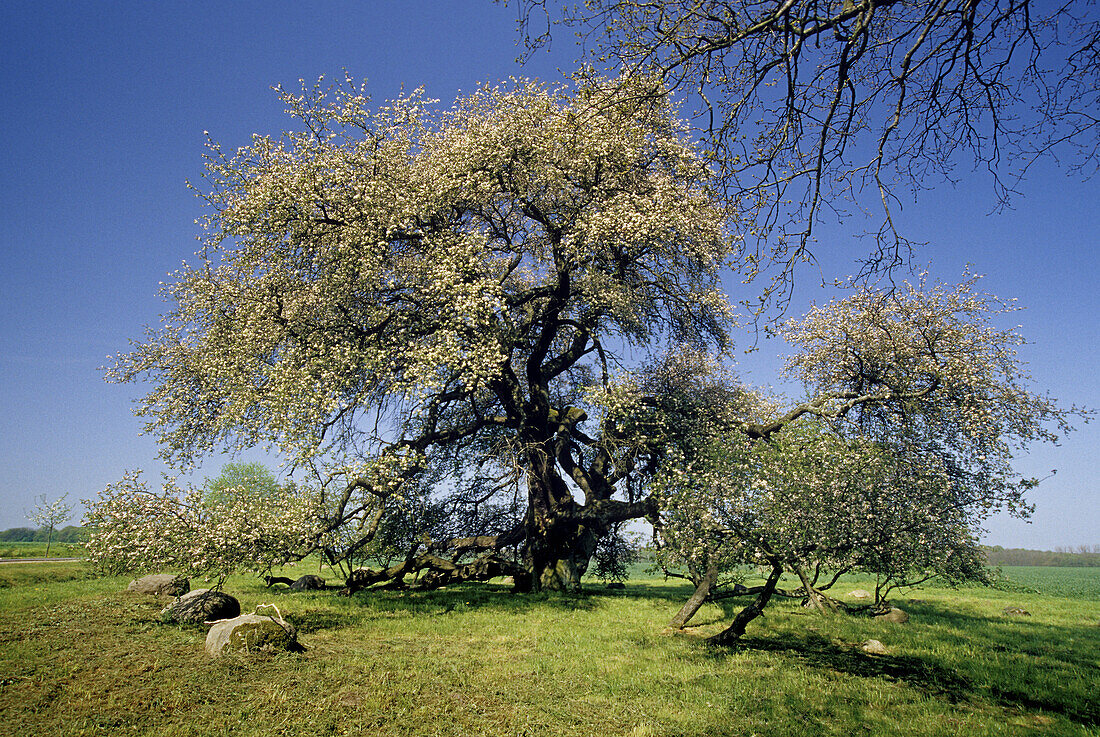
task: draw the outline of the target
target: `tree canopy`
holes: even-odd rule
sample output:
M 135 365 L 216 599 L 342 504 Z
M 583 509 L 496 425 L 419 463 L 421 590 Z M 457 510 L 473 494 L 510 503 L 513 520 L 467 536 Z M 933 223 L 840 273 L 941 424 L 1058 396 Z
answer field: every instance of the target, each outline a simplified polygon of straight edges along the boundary
M 748 620 L 763 608 L 783 572 L 796 573 L 802 581 L 801 595 L 818 600 L 838 574 L 855 569 L 880 575 L 879 603 L 890 589 L 938 575 L 949 581 L 983 580 L 983 558 L 976 541 L 984 522 L 995 510 L 1025 515 L 1030 511 L 1023 495 L 1038 483 L 1013 471 L 1012 458 L 1033 440 L 1055 441 L 1066 427 L 1066 413 L 1051 399 L 1027 390 L 1028 377 L 1014 350 L 1023 341 L 1014 331 L 996 327 L 995 319 L 1013 307 L 976 291 L 974 278 L 957 286 L 909 285 L 887 296 L 863 292 L 813 310 L 805 318 L 788 320 L 780 331 L 795 350 L 785 370 L 804 384 L 810 398 L 800 404 L 764 397 L 738 386 L 708 362 L 673 356 L 647 380 L 624 388 L 638 397 L 660 388 L 654 424 L 667 430 L 669 451 L 675 458 L 655 475 L 653 484 L 661 509 L 661 562 L 683 567 L 700 590 L 698 604 L 716 584 L 718 574 L 743 565 L 760 565 L 772 571 L 754 609 L 748 607 L 725 638 L 740 636 Z
M 152 383 L 138 407 L 168 461 L 185 470 L 214 449 L 268 446 L 282 453 L 298 482 L 265 494 L 222 494 L 213 506 L 207 489 L 148 491 L 135 474 L 109 489 L 89 517 L 99 528 L 90 547 L 121 566 L 150 558 L 131 538 L 173 540 L 182 519 L 198 532 L 168 547 L 218 572 L 321 552 L 336 567 L 373 559 L 380 567 L 350 570 L 348 590 L 375 584 L 435 586 L 511 574 L 520 589 L 577 591 L 593 556 L 626 519 L 649 518 L 680 562 L 767 560 L 770 580 L 737 626 L 764 607 L 784 569 L 800 573 L 809 596 L 819 592 L 808 568 L 857 566 L 903 580 L 915 570 L 946 570 L 973 552 L 973 533 L 991 508 L 1027 513 L 1021 494 L 1031 483 L 1014 476 L 1009 461 L 1020 447 L 1065 429 L 1066 411 L 1034 391 L 1014 351 L 1022 339 L 994 322 L 1010 306 L 975 290 L 975 279 L 954 287 L 920 284 L 881 294 L 865 288 L 778 328 L 793 349 L 786 373 L 806 388 L 801 398 L 766 397 L 725 370 L 735 320 L 720 281 L 727 268 L 750 262 L 708 161 L 652 78 L 597 79 L 584 74 L 572 84 L 553 88 L 526 80 L 483 88 L 442 110 L 418 92 L 372 110 L 361 85 L 279 92 L 301 129 L 276 138 L 260 136 L 231 156 L 209 143 L 204 248 L 163 290 L 172 311 L 109 370 L 110 379 Z
M 597 0 L 583 3 L 519 0 L 520 27 L 529 53 L 558 37 L 553 25 L 561 23 L 581 37 L 587 62 L 631 75 L 644 75 L 691 96 L 695 120 L 733 209 L 749 223 L 746 235 L 758 246 L 744 268 L 753 275 L 770 263 L 773 281 L 763 299 L 788 297 L 795 264 L 813 256 L 813 236 L 823 217 L 876 212 L 875 244 L 865 263 L 869 272 L 905 264 L 910 245 L 893 219 L 903 195 L 957 179 L 959 170 L 979 169 L 990 174 L 999 203 L 1006 203 L 1034 160 L 1050 153 L 1086 175 L 1096 171 L 1099 137 L 1100 23 L 1090 0 L 1043 3 L 1021 0 L 919 2 L 906 0 Z
M 555 89 L 523 81 L 482 89 L 442 112 L 417 93 L 370 112 L 362 89 L 350 85 L 281 96 L 305 129 L 277 140 L 260 136 L 231 158 L 210 145 L 207 238 L 197 266 L 186 266 L 164 292 L 177 306 L 133 353 L 120 357 L 110 376 L 123 382 L 145 375 L 156 387 L 139 405 L 168 460 L 185 466 L 216 446 L 274 445 L 324 489 L 334 528 L 358 521 L 374 532 L 388 507 L 407 505 L 425 492 L 416 483 L 442 464 L 459 465 L 458 491 L 528 483 L 528 504 L 513 528 L 476 544 L 491 551 L 522 542 L 535 587 L 575 587 L 605 526 L 650 510 L 612 496 L 633 469 L 633 455 L 609 437 L 582 433 L 584 390 L 612 374 L 624 348 L 672 340 L 699 346 L 727 346 L 730 312 L 719 286 L 720 270 L 738 247 L 708 186 L 708 172 L 666 97 L 606 93 L 606 82 Z

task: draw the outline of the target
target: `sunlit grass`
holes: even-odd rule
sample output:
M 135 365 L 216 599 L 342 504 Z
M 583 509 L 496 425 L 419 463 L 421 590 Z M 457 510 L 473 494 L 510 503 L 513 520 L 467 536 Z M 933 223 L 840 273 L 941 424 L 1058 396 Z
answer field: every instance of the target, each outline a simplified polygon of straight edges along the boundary
M 33 558 L 46 557 L 47 549 L 50 558 L 67 557 L 83 557 L 85 553 L 83 543 L 73 543 L 53 542 L 47 546 L 47 542 L 32 541 L 9 541 L 0 543 L 0 559 L 19 558 Z
M 305 654 L 212 660 L 202 652 L 203 628 L 163 624 L 157 616 L 164 602 L 123 592 L 129 577 L 88 580 L 82 567 L 51 563 L 52 579 L 39 572 L 47 566 L 3 566 L 0 593 L 0 716 L 10 734 L 289 735 L 885 735 L 1098 734 L 1100 709 L 1094 686 L 1100 681 L 1100 601 L 978 589 L 925 589 L 898 600 L 914 617 L 908 625 L 809 613 L 794 602 L 781 602 L 751 626 L 743 648 L 719 651 L 706 648 L 699 637 L 720 627 L 725 614 L 717 605 L 702 608 L 690 634 L 666 635 L 663 628 L 687 592 L 686 586 L 650 577 L 613 592 L 593 583 L 589 596 L 513 595 L 503 584 L 464 585 L 433 592 L 361 592 L 348 599 L 332 591 L 292 593 L 249 576 L 233 577 L 226 585 L 247 610 L 271 602 L 299 627 Z M 870 637 L 887 644 L 887 656 L 865 655 L 857 646 Z M 1031 617 L 1004 615 L 1008 605 L 1026 607 Z M 308 564 L 288 573 L 317 572 Z

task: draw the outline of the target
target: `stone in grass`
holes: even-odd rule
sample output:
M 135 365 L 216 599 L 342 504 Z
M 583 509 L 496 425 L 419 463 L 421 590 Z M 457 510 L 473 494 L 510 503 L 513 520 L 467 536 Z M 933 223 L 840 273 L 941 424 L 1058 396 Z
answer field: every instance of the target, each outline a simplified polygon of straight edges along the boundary
M 861 644 L 861 650 L 869 654 L 884 655 L 888 653 L 887 649 L 881 641 L 870 639 Z
M 196 589 L 178 598 L 161 612 L 161 617 L 166 620 L 184 623 L 201 623 L 235 618 L 241 614 L 239 601 L 227 593 L 205 589 Z
M 162 595 L 181 596 L 190 590 L 189 580 L 185 577 L 172 574 L 151 574 L 132 581 L 128 584 L 127 591 L 149 595 Z
M 871 594 L 867 591 L 862 589 L 856 589 L 849 592 L 848 596 L 855 599 L 867 599 L 871 598 Z
M 322 590 L 326 588 L 326 583 L 324 579 L 319 576 L 311 574 L 307 574 L 302 576 L 290 585 L 290 589 L 295 591 L 316 590 Z
M 232 653 L 283 652 L 298 652 L 303 649 L 297 642 L 295 628 L 283 619 L 259 614 L 245 614 L 235 618 L 216 622 L 212 626 L 206 637 L 205 648 L 209 655 L 220 656 Z
M 902 624 L 909 622 L 909 614 L 900 608 L 892 607 L 886 611 L 874 615 L 874 619 L 881 621 Z

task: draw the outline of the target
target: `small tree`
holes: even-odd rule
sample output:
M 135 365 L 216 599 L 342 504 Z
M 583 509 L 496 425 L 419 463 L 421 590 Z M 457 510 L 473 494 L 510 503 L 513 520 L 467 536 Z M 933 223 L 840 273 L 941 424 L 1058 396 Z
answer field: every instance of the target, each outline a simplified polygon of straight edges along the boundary
M 223 486 L 218 482 L 236 474 L 232 473 L 200 487 L 181 487 L 167 480 L 160 491 L 150 489 L 138 472 L 128 472 L 121 481 L 107 487 L 97 499 L 84 502 L 88 510 L 85 523 L 92 529 L 87 547 L 89 560 L 99 569 L 109 573 L 170 568 L 215 578 L 219 587 L 230 574 L 239 570 L 266 571 L 275 566 L 300 559 L 316 548 L 318 539 L 323 533 L 325 516 L 316 494 L 291 483 L 271 489 Z M 219 488 L 222 493 L 212 496 L 210 487 Z
M 238 497 L 254 497 L 258 499 L 275 499 L 282 491 L 276 478 L 267 467 L 259 463 L 229 463 L 224 466 L 218 476 L 205 482 L 204 487 L 206 492 L 204 502 L 211 507 L 222 505 L 232 505 Z
M 66 502 L 68 492 L 52 502 L 48 500 L 45 494 L 37 496 L 34 509 L 26 515 L 27 519 L 39 527 L 47 529 L 47 541 L 46 558 L 49 555 L 53 534 L 56 527 L 70 519 L 73 506 Z
M 629 577 L 629 567 L 641 558 L 640 547 L 637 540 L 637 535 L 623 529 L 624 525 L 618 523 L 598 542 L 592 561 L 592 575 L 604 582 L 622 582 Z
M 651 480 L 662 507 L 663 558 L 687 567 L 697 584 L 696 594 L 674 622 L 683 625 L 709 594 L 722 568 L 751 563 L 768 570 L 766 584 L 751 592 L 757 596 L 715 640 L 724 644 L 738 639 L 775 593 L 785 570 L 800 577 L 803 595 L 824 606 L 819 573 L 861 569 L 880 575 L 879 605 L 893 586 L 910 584 L 936 573 L 956 582 L 984 576 L 976 536 L 988 515 L 1000 508 L 1024 517 L 1031 511 L 1022 496 L 1038 482 L 1017 476 L 1010 467 L 1014 453 L 1034 440 L 1055 441 L 1054 430 L 1066 430 L 1067 410 L 1025 388 L 1028 378 L 1014 353 L 1020 336 L 992 325 L 993 316 L 1012 307 L 973 290 L 973 278 L 958 287 L 902 288 L 888 295 L 861 293 L 821 308 L 782 327 L 786 339 L 800 349 L 788 360 L 787 373 L 802 380 L 812 398 L 782 413 L 780 403 L 756 397 L 699 360 L 669 359 L 646 379 L 624 387 L 613 406 L 634 416 L 654 388 L 663 388 L 651 401 L 649 425 L 668 439 L 667 456 Z

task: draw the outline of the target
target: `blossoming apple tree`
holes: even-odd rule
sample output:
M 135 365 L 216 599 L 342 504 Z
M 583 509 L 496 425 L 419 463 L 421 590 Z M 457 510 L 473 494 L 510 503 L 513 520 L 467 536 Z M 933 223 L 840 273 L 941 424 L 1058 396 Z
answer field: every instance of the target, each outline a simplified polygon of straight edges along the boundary
M 138 407 L 169 462 L 185 470 L 216 448 L 271 447 L 281 452 L 299 480 L 282 513 L 199 520 L 213 542 L 269 527 L 287 559 L 318 551 L 336 565 L 372 554 L 388 564 L 350 574 L 348 589 L 415 576 L 423 586 L 510 574 L 521 588 L 577 591 L 598 542 L 624 520 L 650 517 L 683 560 L 762 557 L 776 570 L 822 564 L 868 565 L 870 544 L 841 552 L 829 509 L 861 494 L 906 499 L 899 457 L 927 472 L 937 493 L 958 495 L 951 512 L 966 529 L 974 508 L 1021 505 L 1008 462 L 1016 443 L 1053 438 L 1045 426 L 1064 417 L 1051 401 L 1028 392 L 1012 350 L 1017 336 L 990 326 L 999 304 L 964 287 L 883 296 L 864 293 L 788 324 L 784 334 L 798 349 L 787 370 L 807 387 L 807 400 L 784 405 L 697 370 L 627 372 L 633 355 L 668 350 L 685 358 L 728 349 L 733 317 L 719 282 L 724 269 L 741 256 L 728 214 L 669 99 L 629 80 L 552 89 L 527 81 L 481 89 L 442 112 L 417 93 L 371 111 L 362 87 L 314 88 L 281 97 L 303 130 L 254 140 L 231 156 L 211 142 L 204 196 L 209 206 L 202 251 L 164 287 L 169 314 L 109 370 L 112 380 L 152 383 Z M 154 495 L 128 476 L 92 513 L 104 536 L 125 550 L 173 530 L 136 525 L 178 489 Z M 857 473 L 864 463 L 876 468 L 866 489 Z
M 651 501 L 617 497 L 616 490 L 635 470 L 634 454 L 601 428 L 591 437 L 584 430 L 583 389 L 612 375 L 622 349 L 668 339 L 694 345 L 726 347 L 730 312 L 719 287 L 719 271 L 736 250 L 721 208 L 707 189 L 708 174 L 667 99 L 625 94 L 610 96 L 596 84 L 570 91 L 523 82 L 481 89 L 441 113 L 417 93 L 370 112 L 362 89 L 350 85 L 281 96 L 305 130 L 276 138 L 259 137 L 230 157 L 212 143 L 208 171 L 206 238 L 197 263 L 184 266 L 163 290 L 174 309 L 109 374 L 115 381 L 150 380 L 154 388 L 138 405 L 167 460 L 184 468 L 215 447 L 272 446 L 309 476 L 328 512 L 326 529 L 361 531 L 348 550 L 365 545 L 388 515 L 422 507 L 426 483 L 443 467 L 460 467 L 448 482 L 453 490 L 508 490 L 522 480 L 526 496 L 507 530 L 418 543 L 395 569 L 366 576 L 368 582 L 427 568 L 445 579 L 510 572 L 535 589 L 576 589 L 599 538 L 618 521 L 657 512 Z M 521 549 L 519 567 L 500 554 L 508 546 Z
M 214 579 L 219 587 L 230 574 L 243 570 L 262 572 L 291 560 L 316 547 L 320 533 L 323 509 L 315 492 L 291 483 L 275 487 L 243 483 L 254 479 L 238 473 L 224 474 L 208 485 L 186 488 L 167 480 L 160 490 L 151 489 L 138 472 L 128 472 L 121 480 L 108 486 L 96 501 L 84 501 L 89 510 L 84 523 L 93 530 L 86 548 L 88 558 L 98 570 L 111 574 L 137 570 L 173 569 L 191 576 L 203 576 Z
M 685 567 L 698 590 L 672 622 L 681 627 L 712 593 L 720 573 L 751 563 L 768 572 L 765 584 L 742 592 L 756 596 L 714 640 L 726 644 L 738 638 L 774 595 L 783 572 L 795 573 L 803 585 L 795 592 L 821 607 L 830 604 L 824 592 L 842 572 L 857 569 L 879 575 L 878 604 L 890 589 L 937 574 L 953 581 L 982 579 L 984 568 L 976 540 L 983 521 L 996 509 L 1026 516 L 1030 510 L 1022 495 L 1037 483 L 1014 473 L 1011 462 L 1015 454 L 1034 441 L 1055 441 L 1070 412 L 1026 388 L 1029 379 L 1014 350 L 1023 342 L 1016 332 L 995 327 L 994 319 L 1012 306 L 977 292 L 973 278 L 955 287 L 906 286 L 886 296 L 864 292 L 811 311 L 805 318 L 787 322 L 780 332 L 796 349 L 785 370 L 804 385 L 810 399 L 784 411 L 780 402 L 749 396 L 705 366 L 677 359 L 661 371 L 682 377 L 665 385 L 680 385 L 678 405 L 706 403 L 678 416 L 709 418 L 670 435 L 677 462 L 665 465 L 652 482 L 663 509 L 661 562 Z M 630 390 L 644 396 L 649 390 L 640 385 Z
M 35 498 L 35 505 L 32 511 L 27 514 L 27 519 L 39 526 L 47 529 L 47 543 L 45 557 L 49 557 L 49 553 L 52 542 L 53 533 L 58 526 L 70 519 L 72 511 L 72 505 L 67 502 L 68 493 L 50 502 L 44 493 Z

